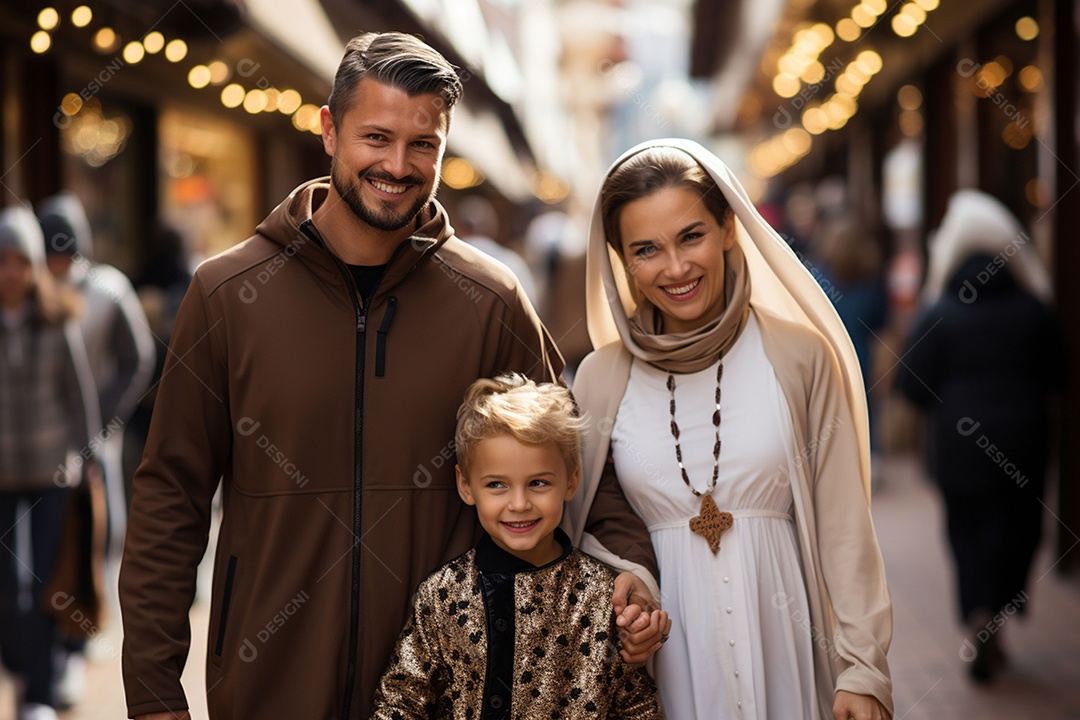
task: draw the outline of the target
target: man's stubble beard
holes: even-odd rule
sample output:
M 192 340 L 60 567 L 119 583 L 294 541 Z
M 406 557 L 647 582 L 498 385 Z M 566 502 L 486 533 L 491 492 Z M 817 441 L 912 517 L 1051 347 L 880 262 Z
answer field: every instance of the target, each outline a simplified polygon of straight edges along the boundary
M 331 159 L 331 178 L 333 186 L 355 217 L 367 225 L 380 230 L 390 232 L 399 230 L 414 222 L 418 215 L 424 210 L 434 197 L 438 188 L 440 178 L 436 175 L 431 191 L 426 197 L 421 196 L 403 213 L 396 213 L 384 206 L 378 209 L 374 209 L 365 205 L 360 195 L 359 186 L 369 172 L 363 173 L 352 182 L 346 172 L 339 172 L 339 164 Z M 400 181 L 386 177 L 387 182 L 398 182 Z M 378 175 L 371 173 L 378 179 Z

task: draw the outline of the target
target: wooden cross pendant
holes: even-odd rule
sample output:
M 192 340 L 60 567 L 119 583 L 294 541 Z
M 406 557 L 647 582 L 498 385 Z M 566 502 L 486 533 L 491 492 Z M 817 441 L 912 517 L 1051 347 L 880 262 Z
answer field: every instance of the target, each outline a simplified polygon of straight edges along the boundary
M 693 533 L 697 534 L 706 539 L 713 554 L 717 554 L 720 548 L 720 538 L 725 531 L 732 527 L 734 518 L 730 512 L 721 512 L 710 494 L 702 497 L 701 511 L 700 515 L 690 519 L 689 526 Z

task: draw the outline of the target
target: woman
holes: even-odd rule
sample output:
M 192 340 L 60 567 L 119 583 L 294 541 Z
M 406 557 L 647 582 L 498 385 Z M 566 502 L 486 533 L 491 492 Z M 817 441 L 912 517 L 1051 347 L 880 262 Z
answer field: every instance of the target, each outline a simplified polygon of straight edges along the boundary
M 45 244 L 36 216 L 22 206 L 0 210 L 0 537 L 5 551 L 0 552 L 0 651 L 5 667 L 23 680 L 24 690 L 17 717 L 32 720 L 56 720 L 54 707 L 56 616 L 69 607 L 71 598 L 53 599 L 46 590 L 56 568 L 68 487 L 79 475 L 79 453 L 91 450 L 90 436 L 98 429 L 98 405 L 81 335 L 71 317 L 74 307 L 57 294 L 45 268 Z
M 674 622 L 669 639 L 655 658 L 655 674 L 667 714 L 675 720 L 727 718 L 887 718 L 893 712 L 886 654 L 891 636 L 891 611 L 880 555 L 869 515 L 869 460 L 865 402 L 856 355 L 829 300 L 788 247 L 754 209 L 741 185 L 716 157 L 692 141 L 666 140 L 645 143 L 624 154 L 608 172 L 595 209 L 589 248 L 587 304 L 590 335 L 597 350 L 581 364 L 573 391 L 594 422 L 585 435 L 585 481 L 565 523 L 586 550 L 601 551 L 583 532 L 599 488 L 605 494 L 613 474 L 632 507 L 649 527 L 661 574 L 661 597 Z
M 996 199 L 975 190 L 962 190 L 952 197 L 932 246 L 924 297 L 927 307 L 914 328 L 897 379 L 898 390 L 931 414 L 931 472 L 943 495 L 948 533 L 958 577 L 960 616 L 970 635 L 962 653 L 974 681 L 988 683 L 1004 661 L 997 612 L 1022 613 L 1027 609 L 1027 580 L 1041 534 L 1043 490 L 1050 440 L 1050 396 L 1064 385 L 1064 356 L 1059 332 L 1049 307 L 1052 300 L 1049 279 L 1017 219 Z

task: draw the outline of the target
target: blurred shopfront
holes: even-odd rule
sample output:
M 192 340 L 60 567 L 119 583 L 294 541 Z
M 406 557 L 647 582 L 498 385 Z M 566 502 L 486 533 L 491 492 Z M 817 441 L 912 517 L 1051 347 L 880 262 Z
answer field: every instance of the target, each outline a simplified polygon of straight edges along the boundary
M 149 236 L 160 223 L 179 229 L 193 261 L 218 252 L 250 234 L 259 217 L 301 179 L 326 172 L 316 127 L 317 111 L 329 91 L 328 83 L 249 27 L 231 3 L 206 1 L 198 3 L 32 3 L 0 10 L 4 38 L 2 88 L 5 109 L 3 154 L 5 203 L 20 199 L 33 203 L 62 189 L 72 190 L 84 201 L 94 227 L 98 258 L 131 273 L 138 271 Z
M 715 133 L 734 133 L 746 140 L 746 170 L 763 181 L 756 189 L 763 204 L 803 192 L 822 200 L 831 177 L 843 186 L 843 200 L 870 230 L 868 237 L 887 259 L 893 305 L 903 326 L 916 310 L 928 236 L 941 221 L 949 196 L 960 188 L 978 188 L 1000 199 L 1022 220 L 1037 251 L 1056 279 L 1056 295 L 1070 354 L 1070 380 L 1062 405 L 1063 425 L 1058 496 L 1051 505 L 1061 522 L 1053 529 L 1062 569 L 1080 569 L 1080 556 L 1069 552 L 1079 540 L 1069 528 L 1080 527 L 1080 460 L 1068 450 L 1080 444 L 1080 324 L 1069 321 L 1080 309 L 1080 288 L 1073 278 L 1080 269 L 1080 256 L 1075 235 L 1080 224 L 1080 162 L 1077 115 L 1077 3 L 1073 0 L 991 0 L 987 2 L 940 2 L 936 0 L 824 0 L 820 2 L 788 3 L 778 10 L 773 31 L 758 50 L 759 66 L 747 75 L 734 114 L 717 114 Z M 697 2 L 695 72 L 704 77 L 720 77 L 728 57 L 705 41 L 708 33 L 723 22 L 748 23 L 737 11 Z

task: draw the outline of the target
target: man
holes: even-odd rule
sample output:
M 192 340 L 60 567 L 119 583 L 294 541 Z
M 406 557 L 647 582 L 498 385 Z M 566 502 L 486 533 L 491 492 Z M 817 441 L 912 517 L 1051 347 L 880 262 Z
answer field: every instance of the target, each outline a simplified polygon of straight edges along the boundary
M 563 360 L 511 274 L 452 236 L 448 218 L 434 198 L 452 109 L 463 88 L 452 67 L 432 49 L 408 35 L 363 35 L 349 42 L 322 119 L 324 149 L 331 158 L 331 178 L 302 184 L 259 226 L 254 237 L 201 266 L 180 309 L 142 464 L 137 475 L 120 584 L 125 636 L 123 665 L 130 716 L 165 720 L 186 715 L 187 702 L 180 684 L 189 638 L 188 610 L 194 596 L 196 566 L 206 545 L 212 497 L 221 477 L 224 511 L 215 561 L 206 680 L 210 718 L 367 718 L 376 681 L 385 667 L 414 589 L 431 570 L 472 546 L 479 535 L 475 515 L 456 500 L 453 439 L 456 410 L 473 379 L 510 370 L 548 381 L 558 378 Z M 637 661 L 648 655 L 650 630 L 635 622 L 626 648 Z M 632 589 L 624 573 L 622 598 Z

